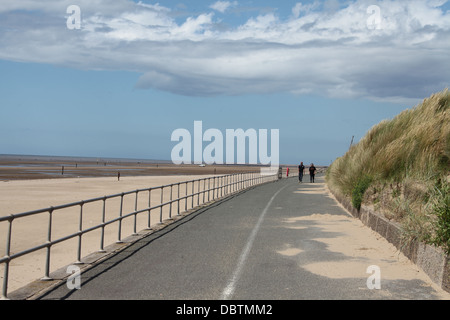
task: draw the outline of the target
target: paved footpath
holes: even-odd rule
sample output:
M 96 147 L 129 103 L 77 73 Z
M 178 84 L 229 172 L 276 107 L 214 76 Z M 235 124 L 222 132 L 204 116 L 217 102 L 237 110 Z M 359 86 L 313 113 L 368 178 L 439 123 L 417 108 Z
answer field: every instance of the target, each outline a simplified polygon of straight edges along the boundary
M 346 212 L 326 191 L 323 177 L 319 176 L 314 184 L 307 182 L 301 184 L 294 178 L 271 183 L 251 189 L 202 209 L 167 227 L 150 235 L 96 266 L 83 272 L 80 290 L 69 290 L 65 282 L 40 299 L 126 299 L 211 300 L 227 299 L 231 300 L 372 299 L 450 299 L 450 295 L 431 283 L 428 277 L 387 242 Z

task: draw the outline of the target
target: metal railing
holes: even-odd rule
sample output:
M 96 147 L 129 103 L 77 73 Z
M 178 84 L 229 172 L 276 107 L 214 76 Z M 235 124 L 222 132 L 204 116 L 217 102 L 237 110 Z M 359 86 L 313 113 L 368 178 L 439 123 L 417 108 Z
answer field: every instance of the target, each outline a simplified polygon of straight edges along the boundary
M 117 223 L 117 243 L 121 243 L 123 236 L 122 223 L 124 219 L 133 217 L 133 235 L 137 235 L 137 216 L 147 213 L 147 230 L 152 228 L 151 213 L 159 210 L 159 223 L 163 223 L 163 207 L 168 211 L 168 218 L 171 219 L 174 214 L 179 215 L 202 205 L 254 186 L 279 179 L 277 175 L 262 175 L 258 173 L 241 173 L 210 177 L 132 191 L 61 205 L 43 209 L 31 211 L 0 217 L 0 223 L 7 223 L 5 256 L 0 259 L 0 265 L 4 265 L 4 273 L 2 290 L 0 298 L 7 300 L 10 262 L 15 259 L 42 250 L 46 250 L 44 274 L 42 280 L 53 280 L 50 276 L 50 263 L 52 247 L 60 243 L 73 239 L 78 239 L 75 264 L 81 264 L 83 237 L 86 234 L 95 230 L 100 230 L 99 252 L 105 252 L 105 227 L 112 224 Z M 11 253 L 12 230 L 13 222 L 19 219 L 40 214 L 48 214 L 46 241 L 36 246 L 15 253 Z M 53 232 L 52 223 L 58 211 L 66 208 L 78 208 L 78 231 L 53 240 Z M 102 222 L 89 228 L 83 228 L 84 209 L 88 203 L 101 203 L 101 210 Z M 106 221 L 106 203 L 112 199 L 120 199 L 120 204 L 118 210 L 118 216 Z M 124 213 L 124 198 L 128 195 L 134 195 L 134 210 Z M 148 198 L 148 207 L 138 210 L 138 198 L 144 194 Z M 156 194 L 159 204 L 152 206 L 152 195 Z M 176 202 L 176 214 L 173 207 Z

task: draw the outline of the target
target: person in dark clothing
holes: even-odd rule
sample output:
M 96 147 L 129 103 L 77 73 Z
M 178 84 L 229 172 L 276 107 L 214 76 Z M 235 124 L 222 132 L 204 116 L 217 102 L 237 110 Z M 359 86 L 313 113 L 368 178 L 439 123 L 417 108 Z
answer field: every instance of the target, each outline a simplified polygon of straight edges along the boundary
M 305 167 L 303 164 L 303 162 L 301 162 L 301 163 L 298 168 L 299 168 L 299 182 L 301 183 L 303 178 Z
M 311 165 L 309 169 L 310 177 L 310 182 L 313 183 L 314 183 L 315 177 L 316 168 L 315 167 L 313 163 L 311 163 Z

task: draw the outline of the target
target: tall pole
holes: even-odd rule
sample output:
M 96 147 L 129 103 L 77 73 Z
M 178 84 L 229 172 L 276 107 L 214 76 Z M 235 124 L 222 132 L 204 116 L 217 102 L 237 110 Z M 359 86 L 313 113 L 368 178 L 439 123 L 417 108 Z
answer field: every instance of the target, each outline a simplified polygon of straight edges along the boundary
M 352 136 L 350 147 L 351 148 L 353 144 L 354 140 L 354 136 Z

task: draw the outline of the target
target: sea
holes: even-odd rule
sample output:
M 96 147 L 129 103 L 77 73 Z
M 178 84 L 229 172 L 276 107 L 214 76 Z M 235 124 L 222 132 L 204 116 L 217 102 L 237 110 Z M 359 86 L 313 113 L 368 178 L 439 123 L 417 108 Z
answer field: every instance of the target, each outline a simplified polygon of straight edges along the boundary
M 0 166 L 9 166 L 7 167 L 16 166 L 30 166 L 37 165 L 41 166 L 46 164 L 53 165 L 56 163 L 64 164 L 65 163 L 103 163 L 107 165 L 112 164 L 116 165 L 119 164 L 170 164 L 173 163 L 169 160 L 142 159 L 130 158 L 121 158 L 99 157 L 66 156 L 37 155 L 29 155 L 7 154 L 0 154 Z

